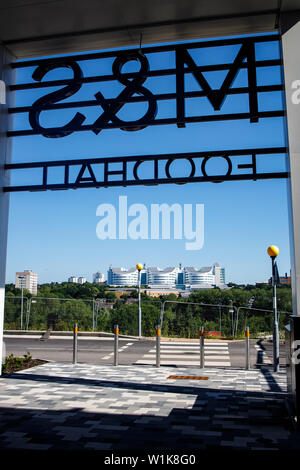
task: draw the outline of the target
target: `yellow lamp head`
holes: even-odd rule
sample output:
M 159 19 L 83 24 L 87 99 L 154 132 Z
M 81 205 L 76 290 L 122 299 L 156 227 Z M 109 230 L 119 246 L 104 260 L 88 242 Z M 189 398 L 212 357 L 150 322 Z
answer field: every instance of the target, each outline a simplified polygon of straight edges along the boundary
M 270 257 L 276 257 L 279 253 L 279 248 L 277 246 L 273 245 L 272 245 L 268 247 L 267 252 Z
M 136 268 L 139 272 L 140 271 L 143 269 L 143 265 L 140 263 L 139 262 L 136 266 Z

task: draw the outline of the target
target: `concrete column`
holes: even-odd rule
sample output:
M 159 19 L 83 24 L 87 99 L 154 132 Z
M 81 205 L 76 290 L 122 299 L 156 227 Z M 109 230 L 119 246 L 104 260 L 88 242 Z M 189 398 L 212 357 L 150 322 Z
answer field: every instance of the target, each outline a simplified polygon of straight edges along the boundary
M 293 302 L 293 311 L 294 315 L 300 315 L 300 10 L 296 12 L 282 14 L 280 23 L 282 39 L 283 70 L 285 86 L 285 95 L 287 119 L 287 141 L 289 149 L 288 168 L 290 175 L 288 182 L 289 227 L 290 237 L 291 267 Z
M 10 179 L 9 171 L 4 171 L 4 164 L 11 162 L 11 152 L 12 144 L 11 139 L 6 137 L 6 132 L 12 125 L 13 118 L 7 114 L 7 108 L 14 105 L 14 93 L 8 91 L 8 85 L 15 84 L 15 72 L 11 69 L 9 65 L 14 59 L 7 49 L 0 45 L 0 135 L 0 376 L 2 371 L 2 357 L 3 335 L 4 311 L 5 287 L 6 262 L 7 244 L 8 219 L 9 209 L 9 193 L 3 193 L 2 187 L 9 185 Z

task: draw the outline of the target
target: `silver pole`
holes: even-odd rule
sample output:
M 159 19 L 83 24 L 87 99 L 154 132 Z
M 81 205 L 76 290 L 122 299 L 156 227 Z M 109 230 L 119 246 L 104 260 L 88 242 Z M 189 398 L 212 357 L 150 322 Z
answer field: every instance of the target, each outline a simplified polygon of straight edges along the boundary
M 274 315 L 273 330 L 273 358 L 274 372 L 279 372 L 279 331 L 278 327 L 277 306 L 277 295 L 276 291 L 275 272 L 275 257 L 272 257 L 272 276 L 273 298 L 273 311 Z
M 200 329 L 199 333 L 200 343 L 200 368 L 203 369 L 204 367 L 204 329 L 203 325 Z
M 94 298 L 93 300 L 93 306 L 92 321 L 92 328 L 94 332 L 95 329 L 95 313 Z
M 73 364 L 76 364 L 77 362 L 78 344 L 77 345 L 78 333 L 78 328 L 77 324 L 74 325 L 73 338 Z
M 160 325 L 157 325 L 156 328 L 156 367 L 160 367 L 160 344 L 161 332 Z
M 141 323 L 141 295 L 140 291 L 141 285 L 141 274 L 139 269 L 138 272 L 138 324 L 139 322 L 138 329 L 138 336 L 140 337 L 142 336 Z
M 26 317 L 26 331 L 28 331 L 29 323 L 30 312 L 31 298 L 29 299 L 27 299 Z
M 23 286 L 21 289 L 21 330 L 23 330 Z
M 118 325 L 115 325 L 114 330 L 114 366 L 118 366 L 119 360 L 118 342 L 119 330 L 119 329 Z
M 162 326 L 164 311 L 165 302 L 161 302 L 160 318 L 160 326 Z
M 234 313 L 233 302 L 234 301 L 230 300 L 230 304 L 229 313 L 231 313 L 232 319 L 232 337 L 234 337 Z
M 250 336 L 249 327 L 246 327 L 245 330 L 245 341 L 246 359 L 246 369 L 249 370 L 250 370 Z

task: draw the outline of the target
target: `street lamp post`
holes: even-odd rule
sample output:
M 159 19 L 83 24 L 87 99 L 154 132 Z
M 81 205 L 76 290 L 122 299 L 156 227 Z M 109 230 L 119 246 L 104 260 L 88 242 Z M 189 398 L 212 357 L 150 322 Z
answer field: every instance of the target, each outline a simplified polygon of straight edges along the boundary
M 228 301 L 230 302 L 229 315 L 231 312 L 232 324 L 232 335 L 234 338 L 234 315 L 233 302 L 232 300 Z
M 272 263 L 272 277 L 273 299 L 273 313 L 274 317 L 273 322 L 273 356 L 274 372 L 279 372 L 279 331 L 278 326 L 277 303 L 276 285 L 275 274 L 275 270 L 276 268 L 275 259 L 279 253 L 279 250 L 277 246 L 272 245 L 268 247 L 267 253 L 271 257 Z
M 93 306 L 92 304 L 93 309 L 92 320 L 92 328 L 94 332 L 95 329 L 95 322 L 96 324 L 95 319 L 95 302 L 96 294 L 93 294 L 93 300 L 92 298 Z
M 143 265 L 139 263 L 136 266 L 137 271 L 138 269 L 138 336 L 141 337 L 142 335 L 142 328 L 141 307 L 141 294 L 140 290 L 141 286 L 141 270 L 143 269 Z
M 22 282 L 25 278 L 25 276 L 19 276 L 19 279 L 21 279 L 21 315 L 20 326 L 21 332 L 23 329 L 23 305 L 24 293 L 24 289 L 23 282 Z

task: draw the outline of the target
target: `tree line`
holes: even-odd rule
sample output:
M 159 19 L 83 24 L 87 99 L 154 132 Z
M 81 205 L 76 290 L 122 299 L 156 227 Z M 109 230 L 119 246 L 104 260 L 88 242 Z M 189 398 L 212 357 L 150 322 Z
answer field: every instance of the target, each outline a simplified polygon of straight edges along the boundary
M 272 333 L 272 287 L 266 284 L 248 285 L 233 285 L 227 290 L 214 289 L 203 289 L 192 292 L 187 298 L 173 294 L 165 295 L 155 298 L 148 296 L 142 288 L 141 294 L 142 310 L 142 336 L 154 336 L 156 325 L 163 319 L 161 327 L 162 335 L 190 338 L 198 337 L 200 327 L 204 326 L 205 331 L 222 333 L 222 337 L 243 336 L 245 326 L 249 326 L 252 334 Z M 75 322 L 81 331 L 101 331 L 112 332 L 117 323 L 121 334 L 138 335 L 138 315 L 137 290 L 124 294 L 119 298 L 105 285 L 63 283 L 43 284 L 39 286 L 37 297 L 24 290 L 23 315 L 22 321 L 23 329 L 38 330 L 50 329 L 60 331 L 71 331 Z M 21 291 L 12 284 L 7 284 L 6 289 L 4 329 L 20 329 L 21 319 Z M 279 316 L 279 327 L 282 333 L 288 321 L 288 314 L 283 312 L 292 312 L 292 295 L 290 286 L 279 285 L 277 291 Z M 97 303 L 101 299 L 101 309 Z M 238 323 L 235 322 L 238 313 Z

